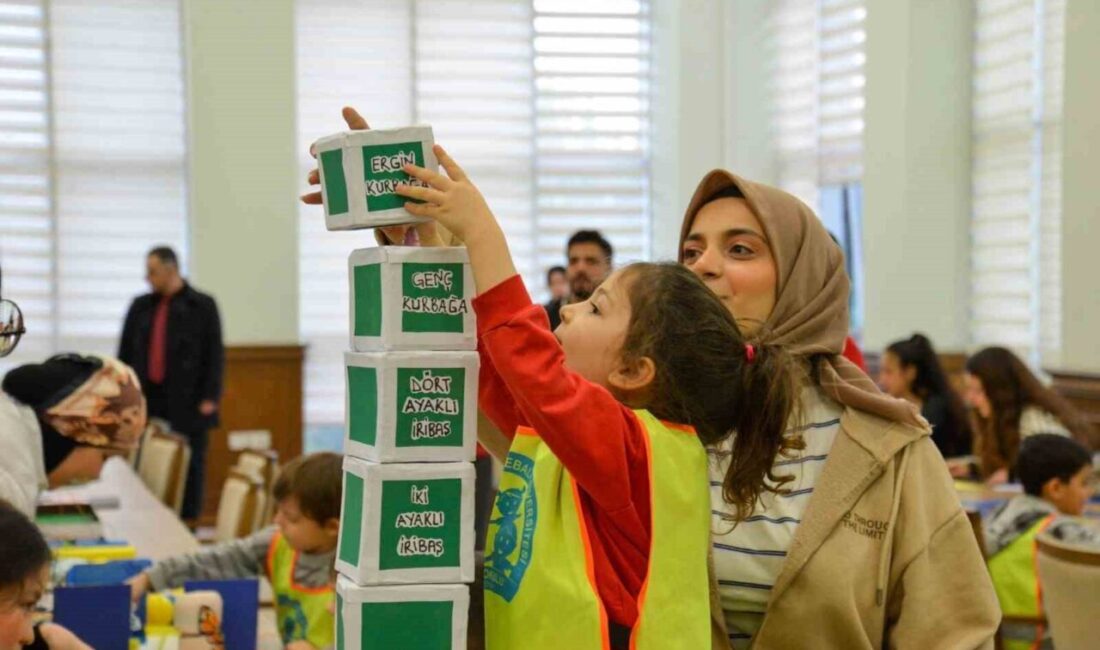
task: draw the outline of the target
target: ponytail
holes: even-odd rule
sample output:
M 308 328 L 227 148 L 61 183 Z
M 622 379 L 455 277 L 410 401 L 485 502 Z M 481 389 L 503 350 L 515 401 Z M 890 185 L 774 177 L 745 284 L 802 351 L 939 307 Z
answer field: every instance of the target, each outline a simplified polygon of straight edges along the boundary
M 791 475 L 778 476 L 773 472 L 776 458 L 804 448 L 805 444 L 797 428 L 789 434 L 790 418 L 798 399 L 797 365 L 789 354 L 779 346 L 755 345 L 742 366 L 738 385 L 730 388 L 739 394 L 734 397 L 739 406 L 734 413 L 734 432 L 732 446 L 728 452 L 730 461 L 722 482 L 723 498 L 735 509 L 734 521 L 740 521 L 751 515 L 760 496 L 765 491 L 782 494 L 788 492 L 783 486 L 794 479 Z

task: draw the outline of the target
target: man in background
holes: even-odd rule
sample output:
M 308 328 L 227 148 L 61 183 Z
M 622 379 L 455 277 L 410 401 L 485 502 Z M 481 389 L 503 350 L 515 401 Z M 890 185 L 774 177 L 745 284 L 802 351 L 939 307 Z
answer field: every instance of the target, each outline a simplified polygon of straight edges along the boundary
M 121 337 L 118 357 L 138 373 L 147 399 L 149 416 L 166 420 L 174 431 L 188 437 L 192 451 L 181 515 L 184 520 L 195 520 L 201 515 L 208 431 L 219 424 L 219 402 L 221 397 L 224 362 L 224 352 L 219 312 L 213 298 L 192 288 L 181 276 L 177 256 L 171 248 L 159 247 L 151 250 L 146 259 L 146 278 L 153 292 L 134 299 L 128 312 Z
M 561 323 L 560 312 L 561 306 L 587 300 L 597 288 L 611 274 L 613 258 L 613 249 L 609 241 L 596 230 L 581 230 L 571 235 L 566 248 L 568 263 L 565 271 L 570 293 L 561 301 L 545 305 L 552 330 Z

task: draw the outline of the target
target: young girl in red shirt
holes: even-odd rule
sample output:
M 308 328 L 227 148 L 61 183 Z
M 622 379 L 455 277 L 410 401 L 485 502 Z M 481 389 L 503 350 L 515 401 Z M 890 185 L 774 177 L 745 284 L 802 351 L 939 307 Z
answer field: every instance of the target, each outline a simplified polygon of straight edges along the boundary
M 522 614 L 522 647 L 539 648 L 576 624 L 568 590 L 555 592 L 553 572 L 543 581 L 536 563 L 583 560 L 599 610 L 603 640 L 592 647 L 628 647 L 646 619 L 645 604 L 655 607 L 661 584 L 674 584 L 683 594 L 660 604 L 666 608 L 692 602 L 690 618 L 653 623 L 642 647 L 691 647 L 711 643 L 707 567 L 710 509 L 704 447 L 737 431 L 730 468 L 723 481 L 724 495 L 740 516 L 751 510 L 767 479 L 780 486 L 784 480 L 770 475 L 771 459 L 793 443 L 783 435 L 795 398 L 794 366 L 778 348 L 753 346 L 744 340 L 728 310 L 693 274 L 676 264 L 633 264 L 613 273 L 586 302 L 562 307 L 562 324 L 551 333 L 544 310 L 531 300 L 515 268 L 502 231 L 479 191 L 440 146 L 434 147 L 447 176 L 409 165 L 405 171 L 428 186 L 400 185 L 398 193 L 421 202 L 407 202 L 407 211 L 442 224 L 467 245 L 477 292 L 475 302 L 481 363 L 480 405 L 512 443 L 504 474 L 538 474 L 542 451 L 519 457 L 516 449 L 524 435 L 537 437 L 563 468 L 576 502 L 570 505 L 569 489 L 550 509 L 539 491 L 538 523 L 532 521 L 533 500 L 523 507 L 524 490 L 535 494 L 535 484 L 500 490 L 486 557 L 486 608 L 490 647 L 520 643 L 516 629 L 492 620 L 522 609 L 524 580 L 540 584 L 527 590 L 557 594 L 549 602 L 529 593 L 531 602 L 554 603 L 553 611 Z M 552 542 L 539 543 L 546 517 L 577 506 L 583 554 L 563 556 Z M 687 429 L 697 434 L 693 447 L 669 472 L 656 451 Z M 672 566 L 660 549 L 677 549 L 682 565 Z M 684 507 L 657 512 L 674 497 L 683 499 Z M 704 530 L 698 544 L 684 547 L 684 538 Z

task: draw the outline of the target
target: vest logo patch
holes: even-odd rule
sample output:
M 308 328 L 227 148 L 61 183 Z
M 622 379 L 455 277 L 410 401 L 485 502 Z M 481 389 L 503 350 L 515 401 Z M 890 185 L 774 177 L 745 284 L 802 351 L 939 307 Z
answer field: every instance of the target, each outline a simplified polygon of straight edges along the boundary
M 485 561 L 484 580 L 485 588 L 500 596 L 507 602 L 511 602 L 518 591 L 525 572 L 530 563 L 537 518 L 537 502 L 533 482 L 534 460 L 524 455 L 510 451 L 502 471 L 519 479 L 519 486 L 515 480 L 502 481 L 502 490 L 498 493 L 487 536 L 490 541 L 490 551 Z

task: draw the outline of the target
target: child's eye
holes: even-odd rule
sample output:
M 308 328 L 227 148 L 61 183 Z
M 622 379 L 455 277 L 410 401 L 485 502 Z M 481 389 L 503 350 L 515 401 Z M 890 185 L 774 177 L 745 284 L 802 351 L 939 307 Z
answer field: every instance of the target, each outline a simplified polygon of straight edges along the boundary
M 595 303 L 590 303 L 591 309 L 591 313 L 595 315 L 599 315 L 600 311 L 598 307 Z

